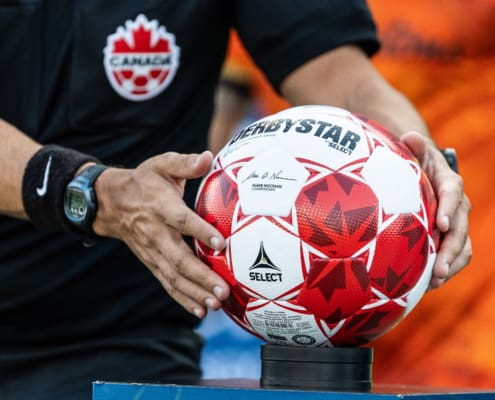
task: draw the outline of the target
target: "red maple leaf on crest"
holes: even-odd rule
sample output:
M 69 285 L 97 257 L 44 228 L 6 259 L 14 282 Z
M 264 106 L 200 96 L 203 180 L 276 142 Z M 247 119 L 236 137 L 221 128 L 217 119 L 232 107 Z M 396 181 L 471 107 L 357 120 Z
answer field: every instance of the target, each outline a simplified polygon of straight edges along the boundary
M 170 53 L 169 40 L 164 36 L 161 28 L 154 32 L 150 22 L 146 23 L 145 21 L 136 21 L 139 25 L 131 30 L 132 40 L 128 40 L 123 34 L 120 39 L 116 39 L 113 44 L 113 53 L 130 53 L 134 52 L 145 53 Z M 152 36 L 153 35 L 160 35 L 160 38 L 153 43 Z

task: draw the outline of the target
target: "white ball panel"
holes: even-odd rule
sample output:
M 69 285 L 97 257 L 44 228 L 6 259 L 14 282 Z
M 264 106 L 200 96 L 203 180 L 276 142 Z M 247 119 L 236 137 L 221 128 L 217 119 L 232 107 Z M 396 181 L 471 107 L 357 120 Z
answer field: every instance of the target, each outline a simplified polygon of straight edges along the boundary
M 331 138 L 324 138 L 307 133 L 305 134 L 293 132 L 287 133 L 287 137 L 279 136 L 274 139 L 274 146 L 286 149 L 286 151 L 296 157 L 309 160 L 326 166 L 332 169 L 338 169 L 354 161 L 368 156 L 369 152 L 364 133 L 361 128 L 351 124 L 347 120 L 338 121 L 342 133 L 335 135 L 335 141 Z M 355 146 L 351 149 L 339 143 L 351 144 L 343 138 L 347 135 L 359 140 L 355 142 Z
M 226 145 L 218 154 L 218 158 L 223 166 L 225 167 L 234 162 L 247 158 L 253 157 L 265 151 L 270 148 L 273 148 L 273 143 L 275 135 L 274 133 L 268 133 L 266 134 L 262 134 L 258 136 L 252 136 L 235 142 L 235 143 Z
M 348 111 L 332 107 L 322 106 L 301 106 L 263 118 L 235 133 L 232 139 L 219 153 L 219 158 L 224 167 L 231 163 L 248 157 L 252 157 L 268 149 L 283 148 L 295 157 L 305 158 L 322 164 L 334 169 L 339 168 L 356 160 L 369 155 L 369 151 L 365 133 L 360 125 L 353 122 Z
M 343 117 L 347 117 L 352 114 L 347 110 L 340 108 L 330 106 L 322 105 L 303 105 L 299 106 L 296 106 L 279 112 L 275 115 L 278 117 L 301 118 L 310 118 L 312 117 L 320 119 L 324 116 L 329 118 L 333 118 L 336 116 Z
M 303 282 L 302 263 L 300 255 L 300 239 L 282 230 L 266 219 L 262 218 L 238 231 L 232 235 L 230 241 L 232 269 L 235 277 L 238 281 L 266 299 L 276 299 Z
M 268 342 L 284 345 L 288 345 L 314 347 L 328 342 L 327 337 L 319 328 L 315 321 L 315 317 L 293 309 L 291 303 L 284 306 L 284 302 L 268 302 L 265 306 L 257 308 L 253 307 L 252 309 L 248 306 L 246 317 L 252 327 Z
M 309 175 L 306 169 L 285 151 L 276 148 L 270 152 L 263 153 L 255 157 L 241 168 L 238 173 L 237 183 L 241 208 L 244 214 L 249 215 L 276 216 L 288 216 L 300 191 Z
M 407 161 L 403 159 L 398 155 L 383 147 L 377 147 L 372 154 L 366 163 L 362 171 L 363 176 L 378 198 L 383 207 L 384 211 L 389 214 L 404 213 L 414 213 L 419 211 L 421 198 L 418 182 L 418 177 Z

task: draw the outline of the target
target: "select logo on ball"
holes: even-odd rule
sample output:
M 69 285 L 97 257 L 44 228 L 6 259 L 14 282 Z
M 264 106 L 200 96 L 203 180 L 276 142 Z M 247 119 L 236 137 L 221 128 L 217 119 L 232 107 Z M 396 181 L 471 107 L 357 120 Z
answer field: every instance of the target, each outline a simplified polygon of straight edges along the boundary
M 257 257 L 255 261 L 251 267 L 249 267 L 249 274 L 250 280 L 254 281 L 269 282 L 282 282 L 282 273 L 279 267 L 278 267 L 271 261 L 266 252 L 263 246 L 263 241 L 260 245 L 260 250 Z
M 167 31 L 165 27 L 156 20 L 149 21 L 145 15 L 139 14 L 134 21 L 130 20 L 126 21 L 124 26 L 119 26 L 114 34 L 110 35 L 107 39 L 107 44 L 103 51 L 104 55 L 104 66 L 107 77 L 114 90 L 125 99 L 133 101 L 144 101 L 157 96 L 169 86 L 173 79 L 179 65 L 180 48 L 175 43 L 175 36 Z

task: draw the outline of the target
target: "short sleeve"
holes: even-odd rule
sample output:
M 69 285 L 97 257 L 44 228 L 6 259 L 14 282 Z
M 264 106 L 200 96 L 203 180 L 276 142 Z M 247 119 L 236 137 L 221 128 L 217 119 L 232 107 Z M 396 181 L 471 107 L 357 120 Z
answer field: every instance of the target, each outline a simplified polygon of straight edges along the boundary
M 330 50 L 346 44 L 353 44 L 362 48 L 368 55 L 372 55 L 379 47 L 374 21 L 365 0 L 236 0 L 234 24 L 246 48 L 275 88 L 278 89 L 283 79 L 291 72 L 309 60 Z

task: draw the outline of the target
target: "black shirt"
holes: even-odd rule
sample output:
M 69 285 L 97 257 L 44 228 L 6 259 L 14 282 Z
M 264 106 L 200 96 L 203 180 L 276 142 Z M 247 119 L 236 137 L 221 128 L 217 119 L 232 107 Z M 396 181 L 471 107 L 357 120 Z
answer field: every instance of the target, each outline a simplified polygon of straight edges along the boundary
M 213 95 L 225 52 L 229 29 L 235 27 L 250 52 L 275 87 L 293 70 L 313 57 L 342 44 L 356 43 L 370 54 L 377 49 L 374 26 L 364 0 L 310 0 L 175 0 L 107 1 L 83 0 L 0 0 L 0 88 L 0 116 L 43 144 L 54 143 L 92 154 L 107 164 L 133 167 L 153 155 L 167 151 L 200 152 L 206 147 L 206 136 L 213 107 Z M 47 378 L 65 384 L 63 365 L 70 365 L 69 355 L 84 352 L 95 354 L 95 349 L 109 348 L 117 343 L 125 349 L 131 337 L 142 344 L 151 338 L 170 342 L 171 354 L 164 354 L 163 365 L 186 365 L 185 371 L 170 375 L 172 381 L 198 374 L 196 353 L 181 363 L 178 359 L 200 343 L 185 333 L 177 335 L 178 329 L 192 329 L 198 322 L 169 298 L 158 282 L 121 242 L 106 239 L 94 247 L 85 248 L 77 236 L 34 229 L 28 222 L 2 217 L 0 221 L 0 398 L 8 377 L 19 382 L 27 376 L 30 365 L 60 365 L 59 373 Z M 96 379 L 144 379 L 154 379 L 165 372 L 142 373 L 131 366 L 139 355 L 129 356 L 129 363 L 119 362 L 126 357 L 117 352 L 110 357 L 125 373 L 116 368 L 111 375 L 86 375 Z M 193 205 L 196 183 L 190 182 L 186 192 L 186 202 Z M 148 347 L 150 355 L 155 345 L 151 343 Z

